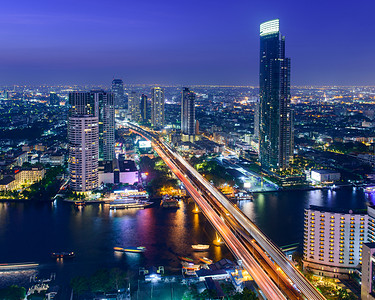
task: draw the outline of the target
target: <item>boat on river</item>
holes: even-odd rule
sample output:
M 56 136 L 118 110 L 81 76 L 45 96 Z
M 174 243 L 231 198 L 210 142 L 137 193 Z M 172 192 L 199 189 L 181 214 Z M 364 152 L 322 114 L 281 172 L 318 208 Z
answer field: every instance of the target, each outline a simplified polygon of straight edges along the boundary
M 122 252 L 126 252 L 141 253 L 146 251 L 146 248 L 142 246 L 137 246 L 139 247 L 129 247 L 125 248 L 117 247 L 112 248 L 115 250 L 113 251 Z
M 109 208 L 112 209 L 132 209 L 130 208 L 142 209 L 147 207 L 153 204 L 153 203 L 148 201 L 137 199 L 119 199 L 121 200 L 116 200 L 109 204 Z
M 190 246 L 192 247 L 194 251 L 206 251 L 208 250 L 210 246 L 208 245 L 201 244 L 198 244 Z
M 194 260 L 190 258 L 186 257 L 178 256 L 179 259 L 183 261 L 190 262 L 194 262 Z
M 164 208 L 179 208 L 180 206 L 179 202 L 176 198 L 172 197 L 168 196 L 170 195 L 165 195 L 162 200 L 160 205 Z
M 75 253 L 73 252 L 53 252 L 52 254 L 51 252 L 51 257 L 54 258 L 60 259 L 63 258 L 73 258 L 75 257 Z
M 209 259 L 210 258 L 202 257 L 204 258 L 199 258 L 200 261 L 206 264 L 208 264 L 208 265 L 213 263 L 213 260 Z

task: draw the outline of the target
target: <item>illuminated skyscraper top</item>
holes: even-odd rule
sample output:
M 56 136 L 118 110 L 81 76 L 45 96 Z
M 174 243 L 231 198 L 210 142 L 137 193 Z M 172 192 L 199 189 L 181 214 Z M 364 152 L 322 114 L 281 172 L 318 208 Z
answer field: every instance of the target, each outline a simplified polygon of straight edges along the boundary
M 259 93 L 260 99 L 259 122 L 259 149 L 260 161 L 263 168 L 268 170 L 283 169 L 287 168 L 293 155 L 292 116 L 290 105 L 290 59 L 285 57 L 285 37 L 280 37 L 279 24 L 279 20 L 277 19 L 260 24 L 260 72 L 259 79 L 260 88 Z
M 264 36 L 269 34 L 278 33 L 279 33 L 279 19 L 275 19 L 275 20 L 268 21 L 261 24 L 260 27 L 260 36 Z

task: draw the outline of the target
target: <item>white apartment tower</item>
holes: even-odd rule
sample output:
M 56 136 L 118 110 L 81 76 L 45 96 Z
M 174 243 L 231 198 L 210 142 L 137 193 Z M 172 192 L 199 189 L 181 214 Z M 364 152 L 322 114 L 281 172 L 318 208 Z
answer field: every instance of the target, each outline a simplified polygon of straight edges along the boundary
M 68 121 L 69 156 L 69 163 L 70 185 L 71 189 L 76 192 L 86 192 L 95 189 L 98 185 L 98 169 L 99 147 L 99 138 L 98 117 L 97 113 L 98 109 L 98 102 L 88 92 L 74 92 L 69 94 L 69 99 L 70 109 Z
M 334 277 L 346 277 L 362 264 L 362 252 L 363 244 L 368 241 L 368 223 L 369 217 L 366 211 L 358 210 L 348 210 L 332 209 L 316 206 L 310 206 L 310 208 L 305 210 L 304 243 L 304 256 L 303 260 L 304 268 L 308 268 L 315 273 L 320 275 Z

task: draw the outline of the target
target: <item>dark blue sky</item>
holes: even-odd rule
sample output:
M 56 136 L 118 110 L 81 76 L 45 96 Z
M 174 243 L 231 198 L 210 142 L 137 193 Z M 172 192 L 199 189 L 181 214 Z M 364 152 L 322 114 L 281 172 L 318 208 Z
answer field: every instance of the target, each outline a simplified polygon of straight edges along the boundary
M 279 17 L 282 34 L 286 35 L 286 53 L 292 60 L 292 85 L 375 85 L 375 25 L 374 20 L 375 0 L 350 0 L 267 0 L 234 0 L 230 1 L 192 0 L 187 1 L 169 0 L 56 0 L 42 1 L 19 0 L 15 1 L 3 1 L 0 14 L 0 85 L 7 84 L 109 83 L 114 76 L 123 78 L 125 83 L 196 84 L 219 84 L 258 85 L 259 45 L 259 23 Z

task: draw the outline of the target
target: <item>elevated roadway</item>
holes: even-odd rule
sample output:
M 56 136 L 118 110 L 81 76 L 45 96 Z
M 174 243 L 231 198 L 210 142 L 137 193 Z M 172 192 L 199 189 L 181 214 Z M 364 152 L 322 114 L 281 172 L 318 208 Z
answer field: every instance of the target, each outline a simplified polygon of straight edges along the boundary
M 286 257 L 280 248 L 276 245 L 249 219 L 243 213 L 240 209 L 234 205 L 214 187 L 175 151 L 168 145 L 160 141 L 157 133 L 130 123 L 128 125 L 130 129 L 151 141 L 155 150 L 166 163 L 173 172 L 183 183 L 189 193 L 196 202 L 208 219 L 223 238 L 228 247 L 237 258 L 241 260 L 245 268 L 253 278 L 268 299 L 313 299 L 322 300 L 326 298 L 302 275 Z M 282 284 L 275 282 L 275 272 L 279 272 L 277 268 L 282 271 L 277 278 L 282 280 Z M 253 254 L 254 249 L 259 255 Z M 251 247 L 251 242 L 256 244 Z M 258 256 L 258 260 L 254 259 Z

